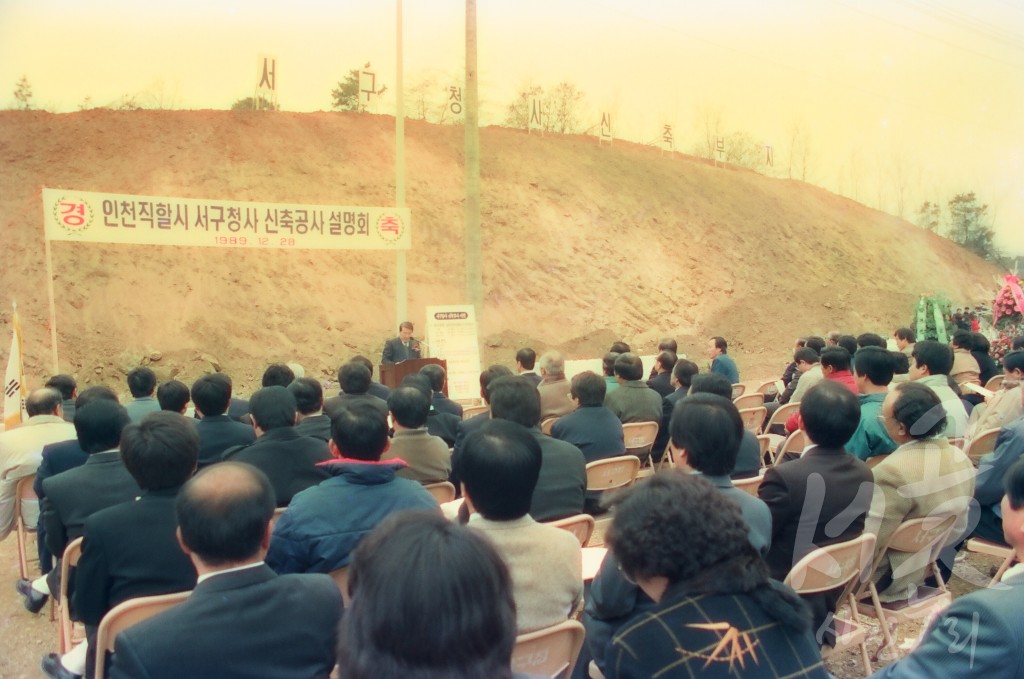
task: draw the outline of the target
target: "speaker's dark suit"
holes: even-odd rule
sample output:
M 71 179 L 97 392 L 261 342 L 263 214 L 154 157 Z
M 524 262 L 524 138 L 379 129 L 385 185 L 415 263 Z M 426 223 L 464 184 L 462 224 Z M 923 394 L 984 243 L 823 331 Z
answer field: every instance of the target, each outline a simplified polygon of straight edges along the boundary
M 414 338 L 410 338 L 408 348 L 405 347 L 400 337 L 395 337 L 386 341 L 382 353 L 381 364 L 391 364 L 400 362 L 411 359 L 421 358 L 420 347 L 420 341 Z
M 338 623 L 342 608 L 339 590 L 328 576 L 318 574 L 278 576 L 264 564 L 235 572 L 214 575 L 198 584 L 188 599 L 157 616 L 136 625 L 117 636 L 110 679 L 179 679 L 185 677 L 228 679 L 267 679 L 329 677 L 334 665 Z
M 234 446 L 244 446 L 255 441 L 255 432 L 252 426 L 234 420 L 228 415 L 206 416 L 196 421 L 196 430 L 199 435 L 199 453 L 198 464 L 200 468 L 221 461 L 224 452 Z
M 264 432 L 255 442 L 247 446 L 226 450 L 223 459 L 251 464 L 265 473 L 273 486 L 278 507 L 286 507 L 294 495 L 305 489 L 318 484 L 329 477 L 328 473 L 315 465 L 331 458 L 325 441 L 298 434 L 293 427 L 283 427 Z

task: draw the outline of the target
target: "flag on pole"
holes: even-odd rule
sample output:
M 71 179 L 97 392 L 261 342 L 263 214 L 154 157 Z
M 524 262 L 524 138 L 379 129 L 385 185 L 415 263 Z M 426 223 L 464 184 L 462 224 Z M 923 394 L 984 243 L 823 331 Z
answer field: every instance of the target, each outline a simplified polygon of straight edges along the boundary
M 22 338 L 20 322 L 15 303 L 12 319 L 12 340 L 4 382 L 4 429 L 8 430 L 19 425 L 23 422 L 23 409 L 26 392 L 23 373 L 22 346 Z

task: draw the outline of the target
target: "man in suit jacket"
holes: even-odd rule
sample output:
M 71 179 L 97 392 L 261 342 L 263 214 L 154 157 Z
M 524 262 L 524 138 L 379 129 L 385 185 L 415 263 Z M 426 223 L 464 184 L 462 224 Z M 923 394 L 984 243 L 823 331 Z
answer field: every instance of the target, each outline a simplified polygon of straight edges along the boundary
M 732 479 L 750 478 L 759 474 L 762 464 L 760 446 L 755 435 L 750 431 L 744 428 L 734 467 L 729 474 Z M 709 393 L 731 400 L 732 386 L 724 376 L 714 373 L 708 373 L 693 376 L 690 388 L 690 394 Z
M 541 447 L 542 459 L 540 475 L 532 496 L 530 515 L 537 521 L 549 521 L 577 514 L 583 511 L 587 483 L 584 456 L 576 446 L 542 434 L 539 428 L 540 418 L 540 394 L 526 379 L 515 377 L 502 377 L 495 380 L 491 386 L 491 418 L 509 420 L 529 429 Z
M 444 393 L 446 382 L 446 374 L 445 370 L 442 366 L 435 364 L 429 364 L 421 367 L 420 374 L 425 375 L 430 381 L 432 391 L 431 404 L 434 411 L 442 413 L 449 413 L 461 419 L 463 412 L 463 407 L 450 399 Z
M 123 430 L 130 421 L 127 411 L 115 401 L 101 399 L 87 404 L 76 411 L 75 426 L 79 441 L 89 456 L 85 464 L 44 480 L 45 498 L 42 503 L 42 521 L 46 528 L 45 536 L 50 554 L 62 555 L 68 543 L 82 535 L 85 520 L 98 511 L 133 499 L 140 493 L 139 487 L 122 462 L 118 447 Z M 26 598 L 25 605 L 31 612 L 39 612 L 51 593 L 59 592 L 59 568 L 55 568 L 49 575 L 32 582 L 25 580 L 18 582 L 18 588 Z
M 661 424 L 652 451 L 652 456 L 655 461 L 660 461 L 669 440 L 669 427 L 673 409 L 676 403 L 688 394 L 693 377 L 698 374 L 699 368 L 695 362 L 684 359 L 678 359 L 673 367 L 671 377 L 671 384 L 674 390 L 662 398 L 662 413 Z
M 302 377 L 293 381 L 288 388 L 296 400 L 297 405 L 298 421 L 295 428 L 297 433 L 326 441 L 330 439 L 331 420 L 323 411 L 323 391 L 320 382 L 312 378 Z
M 590 371 L 585 371 L 573 377 L 570 390 L 571 397 L 578 405 L 576 410 L 559 418 L 551 430 L 551 437 L 571 443 L 583 453 L 587 463 L 606 458 L 625 454 L 625 449 L 622 424 L 613 412 L 604 406 L 606 388 L 603 378 Z
M 352 362 L 357 362 L 362 364 L 370 371 L 371 381 L 367 391 L 368 394 L 386 400 L 391 391 L 390 388 L 378 382 L 373 380 L 374 367 L 371 361 L 362 355 L 356 355 L 349 360 Z
M 605 404 L 623 423 L 640 422 L 662 422 L 662 398 L 660 394 L 647 386 L 643 379 L 643 366 L 640 357 L 632 353 L 627 352 L 616 357 L 614 369 L 620 387 L 606 395 Z
M 196 572 L 191 562 L 178 546 L 176 536 L 175 500 L 178 492 L 195 470 L 198 456 L 198 438 L 193 426 L 177 413 L 156 412 L 125 428 L 122 434 L 120 448 L 124 463 L 142 491 L 140 498 L 104 509 L 85 519 L 82 553 L 76 574 L 71 609 L 72 618 L 85 623 L 89 654 L 82 658 L 81 645 L 62 658 L 52 653 L 44 657 L 43 670 L 50 676 L 80 675 L 93 668 L 95 630 L 106 613 L 116 605 L 131 598 L 191 590 L 196 581 Z
M 228 462 L 203 471 L 181 489 L 177 503 L 179 543 L 199 573 L 199 582 L 186 601 L 117 635 L 110 677 L 114 679 L 210 677 L 221 679 L 274 679 L 278 677 L 328 677 L 335 663 L 338 621 L 342 610 L 341 594 L 333 581 L 325 575 L 277 575 L 262 562 L 270 542 L 270 522 L 276 502 L 269 481 L 261 472 L 247 465 Z
M 1024 602 L 1024 568 L 1020 564 L 1024 559 L 1024 462 L 1017 461 L 1009 470 L 1004 479 L 1005 496 L 1001 502 L 1005 541 L 1013 547 L 1018 564 L 1005 573 L 1000 584 L 955 598 L 924 634 L 921 642 L 905 657 L 896 661 L 872 675 L 872 679 L 930 679 L 934 677 L 1024 677 L 1024 655 L 1019 651 L 1024 644 L 1024 628 L 1020 623 L 1020 612 Z
M 157 378 L 154 372 L 149 367 L 138 367 L 129 372 L 126 379 L 133 400 L 126 402 L 125 407 L 133 422 L 138 422 L 147 414 L 160 410 L 160 405 L 154 397 L 154 392 L 157 385 Z
M 366 404 L 375 408 L 386 417 L 388 411 L 386 401 L 367 392 L 372 382 L 372 373 L 363 363 L 353 360 L 341 366 L 338 371 L 338 377 L 341 393 L 337 396 L 327 399 L 323 405 L 324 412 L 329 418 L 333 419 L 341 409 L 359 404 Z
M 192 384 L 191 395 L 197 416 L 196 427 L 199 437 L 199 468 L 221 461 L 224 451 L 234 446 L 245 446 L 255 441 L 255 433 L 252 426 L 237 421 L 226 414 L 231 401 L 232 385 L 230 377 L 223 373 L 212 373 L 200 377 Z
M 676 354 L 669 351 L 661 351 L 655 360 L 653 375 L 646 383 L 648 387 L 656 391 L 663 398 L 671 394 L 676 389 L 672 384 L 672 372 L 677 360 Z
M 531 348 L 522 348 L 516 352 L 516 368 L 517 374 L 533 383 L 535 387 L 539 385 L 542 379 L 540 375 L 536 373 L 534 369 L 536 362 L 536 352 Z
M 403 460 L 409 466 L 398 471 L 397 476 L 418 481 L 425 484 L 446 481 L 449 477 L 451 470 L 451 454 L 447 445 L 442 439 L 429 433 L 426 426 L 431 404 L 425 394 L 416 388 L 407 386 L 393 390 L 387 402 L 392 416 L 394 432 L 389 449 L 393 457 Z
M 461 494 L 460 484 L 461 480 L 459 473 L 458 466 L 463 444 L 467 436 L 483 427 L 491 419 L 490 414 L 489 409 L 464 420 L 460 420 L 456 430 L 456 436 L 454 441 L 451 461 L 452 469 L 449 481 L 455 486 L 457 495 Z M 490 406 L 490 386 L 498 377 L 513 376 L 512 371 L 507 367 L 495 364 L 482 371 L 480 375 L 480 394 L 485 405 Z
M 542 380 L 536 387 L 540 395 L 541 410 L 540 418 L 541 422 L 551 417 L 559 417 L 574 411 L 576 406 L 569 395 L 570 385 L 565 376 L 564 359 L 560 353 L 550 350 L 541 356 L 539 363 Z
M 382 353 L 381 364 L 392 364 L 421 357 L 421 349 L 420 342 L 413 337 L 414 325 L 409 321 L 403 321 L 399 328 L 399 336 L 386 341 Z
M 224 454 L 224 459 L 251 464 L 265 473 L 273 485 L 278 506 L 287 507 L 294 495 L 328 478 L 329 474 L 317 465 L 330 459 L 326 441 L 299 435 L 295 430 L 297 408 L 295 398 L 287 388 L 282 386 L 263 387 L 255 393 L 250 401 L 250 408 L 256 440 L 247 446 L 228 449 Z

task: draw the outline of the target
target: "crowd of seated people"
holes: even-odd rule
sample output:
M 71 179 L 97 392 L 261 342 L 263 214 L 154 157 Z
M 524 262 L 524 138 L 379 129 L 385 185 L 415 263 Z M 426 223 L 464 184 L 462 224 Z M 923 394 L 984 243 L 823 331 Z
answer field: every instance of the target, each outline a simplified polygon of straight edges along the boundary
M 804 432 L 805 446 L 780 457 L 766 456 L 732 400 L 740 371 L 724 337 L 709 338 L 706 362 L 678 356 L 675 340 L 661 340 L 648 376 L 638 353 L 619 341 L 603 358 L 605 376 L 587 370 L 568 377 L 562 354 L 525 349 L 480 373 L 480 396 L 486 411 L 473 416 L 446 395 L 446 371 L 433 363 L 392 390 L 374 381 L 368 360 L 356 356 L 338 368 L 340 392 L 325 399 L 323 385 L 289 364 L 272 364 L 248 400 L 234 398 L 231 378 L 221 372 L 159 383 L 150 367 L 130 371 L 124 403 L 108 386 L 79 389 L 73 376 L 56 375 L 27 398 L 27 422 L 0 435 L 0 529 L 9 533 L 20 505 L 13 496 L 16 480 L 36 474 L 39 573 L 15 583 L 29 615 L 66 588 L 71 619 L 84 625 L 85 641 L 42 658 L 42 672 L 51 677 L 91 676 L 100 653 L 109 677 L 330 677 L 528 677 L 514 659 L 516 637 L 580 618 L 586 637 L 573 676 L 636 677 L 828 677 L 822 652 L 838 641 L 834 617 L 845 589 L 798 595 L 781 582 L 813 550 L 870 533 L 877 537 L 871 579 L 883 604 L 912 600 L 935 576 L 924 560 L 887 548 L 888 539 L 903 522 L 922 517 L 956 517 L 943 541 L 939 576 L 949 579 L 954 559 L 970 539 L 982 539 L 1024 556 L 1024 349 L 1009 352 L 996 367 L 976 333 L 958 332 L 947 345 L 899 328 L 890 343 L 874 332 L 801 337 L 767 406 L 798 403 L 785 428 Z M 1024 569 L 1009 568 L 999 589 L 964 595 L 924 629 L 920 646 L 879 670 L 880 677 L 936 676 L 947 661 L 965 676 L 1024 674 L 1017 643 L 1023 635 L 1011 621 L 1024 601 Z M 600 496 L 588 492 L 587 464 L 626 453 L 623 425 L 657 424 L 644 472 L 624 490 Z M 98 646 L 97 631 L 103 618 L 126 600 L 182 592 L 169 608 L 119 633 L 112 654 Z M 607 512 L 602 564 L 585 573 L 582 543 L 573 533 L 545 523 L 595 510 Z M 964 447 L 991 429 L 999 431 L 988 453 L 971 461 Z M 78 537 L 82 555 L 63 584 L 59 560 Z M 459 499 L 442 508 L 428 486 L 450 481 Z M 972 659 L 940 651 L 973 634 Z M 995 394 L 967 388 L 985 383 L 999 369 L 1004 379 Z M 755 482 L 753 493 L 733 483 Z

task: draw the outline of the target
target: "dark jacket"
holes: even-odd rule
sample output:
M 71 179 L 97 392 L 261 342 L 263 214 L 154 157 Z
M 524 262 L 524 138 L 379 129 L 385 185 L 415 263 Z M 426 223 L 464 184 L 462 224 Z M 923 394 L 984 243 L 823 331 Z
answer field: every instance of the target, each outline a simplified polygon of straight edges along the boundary
M 296 432 L 303 436 L 307 436 L 325 441 L 331 440 L 331 420 L 329 416 L 325 414 L 320 415 L 310 416 L 305 417 L 295 425 Z
M 385 418 L 388 414 L 388 409 L 386 401 L 368 393 L 358 394 L 348 394 L 343 392 L 336 396 L 329 398 L 324 401 L 323 408 L 324 412 L 328 417 L 333 419 L 343 408 L 355 405 L 364 404 L 372 406 L 382 413 Z
M 459 404 L 452 400 L 442 392 L 434 392 L 432 396 L 432 407 L 434 411 L 441 413 L 449 413 L 461 418 L 463 414 L 463 407 Z
M 265 431 L 255 442 L 246 446 L 227 450 L 224 455 L 225 460 L 248 463 L 258 468 L 267 475 L 274 489 L 278 507 L 287 507 L 294 495 L 328 478 L 329 474 L 317 464 L 332 459 L 325 441 L 298 434 L 292 426 Z
M 199 436 L 199 453 L 198 464 L 200 468 L 221 461 L 224 452 L 231 447 L 247 445 L 255 441 L 255 432 L 252 426 L 233 420 L 230 416 L 222 414 L 217 416 L 208 416 L 195 421 L 196 430 Z
M 662 372 L 654 376 L 646 382 L 648 387 L 658 392 L 664 398 L 675 391 L 671 384 L 671 372 Z
M 542 452 L 542 461 L 539 479 L 535 488 L 529 514 L 538 522 L 550 521 L 583 512 L 587 481 L 586 476 L 586 460 L 578 448 L 571 444 L 543 434 L 536 426 L 530 431 L 538 441 Z
M 552 428 L 551 437 L 573 444 L 582 452 L 587 463 L 606 458 L 625 454 L 624 438 L 622 424 L 613 412 L 603 405 L 581 406 L 573 412 L 559 418 Z

